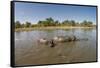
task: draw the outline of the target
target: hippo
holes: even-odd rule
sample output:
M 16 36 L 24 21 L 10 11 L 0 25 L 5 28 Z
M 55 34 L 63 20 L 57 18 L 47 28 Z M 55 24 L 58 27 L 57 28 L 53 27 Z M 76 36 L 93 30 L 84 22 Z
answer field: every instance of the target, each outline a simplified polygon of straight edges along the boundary
M 50 41 L 50 47 L 55 47 L 55 43 L 53 39 Z
M 46 44 L 48 43 L 48 39 L 47 41 L 46 38 L 42 38 L 38 40 L 39 43 Z
M 73 36 L 68 36 L 66 39 L 66 41 L 69 41 L 67 42 L 72 41 L 76 41 L 77 40 L 76 36 L 72 35 Z
M 83 40 L 89 40 L 87 38 L 81 39 L 76 38 L 76 36 L 74 35 L 70 35 L 72 36 L 57 36 L 52 39 L 48 41 L 46 38 L 42 38 L 38 40 L 39 43 L 46 44 L 50 44 L 50 47 L 54 47 L 55 46 L 55 42 L 56 43 L 69 42 L 71 42 Z
M 57 36 L 52 39 L 56 42 L 64 42 L 65 40 L 66 39 L 62 36 Z
M 74 35 L 70 35 L 72 36 L 57 36 L 52 39 L 56 42 L 69 42 L 76 41 L 85 40 L 89 40 L 85 38 L 83 39 L 79 39 Z

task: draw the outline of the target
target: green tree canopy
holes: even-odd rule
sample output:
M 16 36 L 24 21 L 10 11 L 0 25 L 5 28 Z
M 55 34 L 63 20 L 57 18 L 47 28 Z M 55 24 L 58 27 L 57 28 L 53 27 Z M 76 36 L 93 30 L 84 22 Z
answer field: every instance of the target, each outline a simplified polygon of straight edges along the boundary
M 93 25 L 94 24 L 90 21 L 88 21 L 84 20 L 81 24 L 83 26 L 89 26 L 89 27 Z
M 21 23 L 18 21 L 16 21 L 15 24 L 15 28 L 21 28 Z
M 31 23 L 27 21 L 25 24 L 21 24 L 20 21 L 16 21 L 15 24 L 15 28 L 23 28 L 36 27 L 41 27 L 54 26 L 84 26 L 89 27 L 94 26 L 93 22 L 84 20 L 84 21 L 80 23 L 81 22 L 77 22 L 74 20 L 65 20 L 62 22 L 57 21 L 59 20 L 55 20 L 51 17 L 47 18 L 46 19 L 41 21 L 41 20 L 36 23 L 38 24 L 31 24 Z
M 31 23 L 30 22 L 26 22 L 25 25 L 25 27 L 31 27 Z

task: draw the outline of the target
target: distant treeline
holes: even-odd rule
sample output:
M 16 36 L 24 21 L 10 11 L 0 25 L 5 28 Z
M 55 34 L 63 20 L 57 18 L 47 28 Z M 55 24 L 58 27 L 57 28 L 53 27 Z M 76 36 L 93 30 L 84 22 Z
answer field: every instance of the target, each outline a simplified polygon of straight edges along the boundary
M 59 22 L 57 19 L 56 21 L 52 18 L 51 17 L 49 18 L 44 19 L 46 20 L 38 21 L 37 24 L 33 24 L 30 22 L 26 22 L 25 24 L 21 24 L 20 21 L 16 21 L 15 24 L 15 28 L 23 28 L 36 27 L 42 27 L 55 26 L 77 26 L 82 27 L 80 26 L 85 27 L 90 27 L 97 26 L 92 23 L 94 22 L 84 20 L 83 22 L 79 23 L 80 22 L 76 22 L 73 20 L 66 20 L 62 22 Z

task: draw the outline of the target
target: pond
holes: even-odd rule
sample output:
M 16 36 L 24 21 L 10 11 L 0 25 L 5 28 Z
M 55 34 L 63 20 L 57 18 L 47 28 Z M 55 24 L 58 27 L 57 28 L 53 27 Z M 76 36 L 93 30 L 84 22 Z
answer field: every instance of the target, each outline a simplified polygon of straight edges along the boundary
M 85 29 L 75 28 L 77 29 L 69 29 L 61 30 L 63 29 L 55 30 L 39 30 L 27 31 L 19 32 L 15 32 L 15 64 L 16 66 L 25 65 L 32 65 L 49 64 L 66 63 L 68 63 L 83 62 L 87 62 L 96 61 L 96 40 L 97 42 L 96 37 L 96 30 L 95 28 L 91 29 L 87 28 L 88 29 L 83 28 Z M 70 35 L 74 35 L 78 38 L 82 39 L 83 38 L 88 38 L 88 40 L 83 40 L 72 42 L 57 43 L 55 47 L 51 48 L 49 45 L 41 44 L 40 44 L 36 41 L 39 40 L 41 38 L 45 38 L 49 40 L 55 37 L 56 36 L 68 36 Z

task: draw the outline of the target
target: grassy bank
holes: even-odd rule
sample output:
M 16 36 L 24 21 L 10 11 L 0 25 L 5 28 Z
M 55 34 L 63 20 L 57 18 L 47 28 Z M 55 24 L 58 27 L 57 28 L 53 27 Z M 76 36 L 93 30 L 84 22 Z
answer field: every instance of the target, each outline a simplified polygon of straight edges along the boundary
M 85 29 L 92 28 L 96 28 L 94 27 L 75 27 L 77 26 L 73 27 L 69 26 L 70 27 L 62 26 L 64 27 L 59 26 L 61 27 L 55 26 L 56 27 L 51 26 L 53 27 L 37 27 L 25 28 L 17 28 L 15 29 L 16 33 L 18 31 L 26 31 L 39 30 L 47 30 L 60 29 L 78 29 L 76 28 L 81 29 Z

